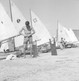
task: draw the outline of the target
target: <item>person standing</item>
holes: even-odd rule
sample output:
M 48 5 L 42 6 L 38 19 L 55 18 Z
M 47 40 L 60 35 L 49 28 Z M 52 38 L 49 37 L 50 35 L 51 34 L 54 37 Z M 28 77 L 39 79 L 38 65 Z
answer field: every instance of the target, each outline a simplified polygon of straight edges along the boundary
M 62 37 L 61 40 L 60 45 L 61 43 L 60 47 L 62 51 L 65 47 L 64 40 Z
M 56 45 L 54 36 L 53 39 L 53 45 L 51 39 L 49 39 L 49 42 L 51 50 L 51 55 L 57 55 Z
M 24 57 L 26 57 L 25 55 L 26 53 L 27 48 L 28 50 L 28 43 L 31 44 L 31 49 L 32 49 L 32 35 L 36 33 L 35 32 L 34 30 L 30 25 L 29 21 L 26 21 L 25 24 L 24 28 L 23 26 L 20 32 L 19 33 L 24 36 L 23 49 Z M 31 51 L 31 55 L 32 54 L 32 50 L 29 50 Z

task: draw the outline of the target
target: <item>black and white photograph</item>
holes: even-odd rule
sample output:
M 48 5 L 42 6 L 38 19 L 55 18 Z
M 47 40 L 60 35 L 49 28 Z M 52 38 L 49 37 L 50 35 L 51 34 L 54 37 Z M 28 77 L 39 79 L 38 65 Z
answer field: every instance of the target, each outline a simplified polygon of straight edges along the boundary
M 79 81 L 79 0 L 0 0 L 0 81 Z

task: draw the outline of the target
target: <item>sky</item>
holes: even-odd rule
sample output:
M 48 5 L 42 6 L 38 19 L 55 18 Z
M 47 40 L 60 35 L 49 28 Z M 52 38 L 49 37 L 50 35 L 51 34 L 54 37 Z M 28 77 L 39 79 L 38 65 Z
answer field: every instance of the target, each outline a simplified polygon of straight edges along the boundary
M 57 21 L 64 26 L 68 28 L 77 29 L 79 29 L 79 0 L 12 0 L 20 10 L 23 14 L 27 20 L 30 20 L 30 13 L 29 11 L 30 9 L 33 10 L 33 11 L 40 19 L 46 27 L 52 36 L 55 36 L 57 27 Z M 10 16 L 9 1 L 10 0 L 0 0 L 0 1 L 3 5 L 5 9 L 9 16 Z

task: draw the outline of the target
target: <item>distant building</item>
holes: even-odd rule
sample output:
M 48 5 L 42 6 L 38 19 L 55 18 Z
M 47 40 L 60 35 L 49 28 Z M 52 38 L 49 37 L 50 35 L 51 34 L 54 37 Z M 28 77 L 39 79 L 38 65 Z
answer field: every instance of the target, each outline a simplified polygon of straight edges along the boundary
M 75 34 L 78 40 L 79 40 L 79 30 L 75 29 L 73 31 Z

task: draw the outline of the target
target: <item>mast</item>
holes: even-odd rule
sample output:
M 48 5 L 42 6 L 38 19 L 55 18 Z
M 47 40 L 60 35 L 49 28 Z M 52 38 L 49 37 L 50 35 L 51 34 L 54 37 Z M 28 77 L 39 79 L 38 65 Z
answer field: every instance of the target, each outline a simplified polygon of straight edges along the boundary
M 57 25 L 56 36 L 56 42 L 58 42 L 58 19 L 57 21 Z
M 30 10 L 30 25 L 33 30 L 32 20 L 31 9 Z M 32 45 L 33 43 L 33 36 L 32 39 L 31 38 L 32 41 Z
M 32 24 L 32 19 L 31 12 L 31 8 L 30 10 L 30 23 L 31 27 L 33 27 Z
M 33 46 L 33 38 L 32 36 L 30 40 L 32 41 L 31 43 L 31 47 L 30 56 L 32 56 L 33 49 L 32 51 Z M 32 18 L 31 13 L 31 9 L 29 10 L 30 12 L 30 25 L 32 29 Z
M 16 50 L 15 49 L 15 45 L 14 38 L 10 38 L 8 43 L 9 45 L 9 49 L 12 51 Z M 11 1 L 9 0 L 10 12 L 11 21 L 13 22 L 12 12 L 11 5 Z
M 10 12 L 11 21 L 13 22 L 12 12 L 11 5 L 11 1 L 9 0 Z

